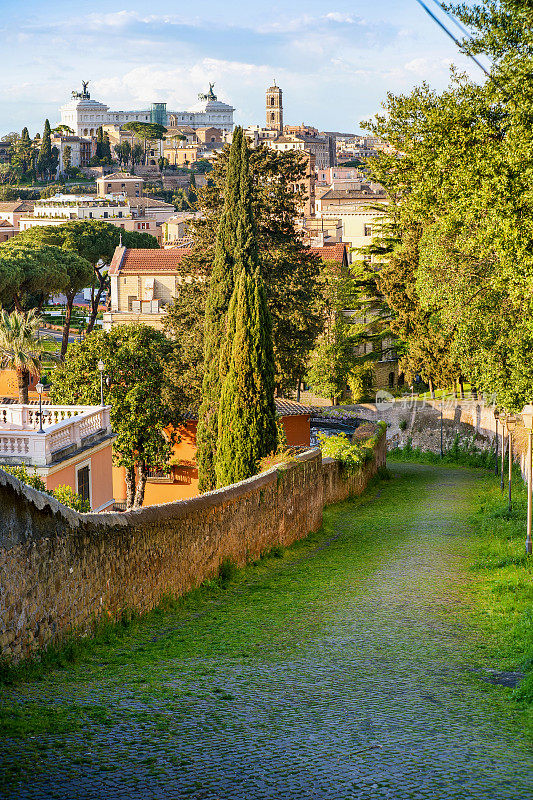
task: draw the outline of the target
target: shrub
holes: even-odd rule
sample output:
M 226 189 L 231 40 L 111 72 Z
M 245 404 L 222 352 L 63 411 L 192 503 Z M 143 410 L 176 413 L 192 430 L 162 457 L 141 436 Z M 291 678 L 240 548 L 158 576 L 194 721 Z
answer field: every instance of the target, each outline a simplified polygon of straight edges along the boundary
M 401 431 L 405 431 L 407 427 L 407 421 L 404 419 L 403 419 L 399 421 L 399 428 Z
M 50 493 L 62 504 L 75 510 L 82 513 L 91 511 L 89 502 L 84 499 L 69 486 L 67 485 L 61 485 Z
M 46 492 L 45 484 L 35 471 L 33 474 L 29 474 L 25 466 L 11 466 L 2 464 L 1 467 L 4 471 L 12 475 L 25 484 L 30 486 L 38 491 Z
M 79 512 L 90 512 L 90 504 L 74 491 L 70 486 L 62 485 L 51 491 L 47 490 L 45 484 L 40 476 L 35 472 L 32 474 L 28 472 L 25 466 L 17 466 L 1 465 L 2 469 L 15 477 L 23 483 L 39 491 L 53 496 L 58 502 Z

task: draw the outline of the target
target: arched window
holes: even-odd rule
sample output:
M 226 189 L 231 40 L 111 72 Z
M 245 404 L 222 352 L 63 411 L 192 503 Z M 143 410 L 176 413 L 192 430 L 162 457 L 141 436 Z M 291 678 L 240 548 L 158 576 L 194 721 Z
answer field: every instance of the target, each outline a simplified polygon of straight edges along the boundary
M 273 96 L 271 96 L 270 101 L 270 105 L 273 106 L 274 106 L 275 102 L 275 100 Z
M 274 121 L 275 119 L 275 114 L 273 111 L 270 116 L 271 116 L 271 121 Z

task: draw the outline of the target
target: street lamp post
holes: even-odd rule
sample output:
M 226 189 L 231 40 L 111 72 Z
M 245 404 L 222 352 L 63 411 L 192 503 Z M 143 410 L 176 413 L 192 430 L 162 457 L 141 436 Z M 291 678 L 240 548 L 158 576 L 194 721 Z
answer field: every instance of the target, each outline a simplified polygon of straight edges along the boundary
M 97 364 L 100 375 L 100 404 L 103 408 L 104 405 L 103 384 L 103 378 L 104 374 L 105 366 L 104 362 L 100 359 Z
M 440 454 L 441 460 L 443 457 L 443 403 L 442 398 L 441 396 L 440 407 Z
M 44 389 L 44 385 L 40 382 L 35 387 L 37 392 L 39 396 L 39 433 L 44 433 L 42 422 L 43 415 L 42 408 L 42 393 Z
M 498 468 L 498 447 L 499 443 L 498 434 L 498 430 L 499 410 L 495 408 L 493 413 L 495 421 L 495 474 L 497 477 L 499 473 Z
M 528 485 L 527 519 L 526 546 L 526 552 L 528 555 L 532 554 L 532 517 L 533 495 L 533 478 L 532 461 L 533 439 L 533 405 L 530 404 L 525 406 L 522 412 L 522 419 L 528 433 L 527 471 Z
M 512 506 L 512 465 L 513 461 L 512 452 L 512 435 L 517 423 L 516 416 L 510 415 L 506 419 L 506 425 L 508 432 L 508 457 L 509 461 L 508 468 L 508 510 L 511 514 Z

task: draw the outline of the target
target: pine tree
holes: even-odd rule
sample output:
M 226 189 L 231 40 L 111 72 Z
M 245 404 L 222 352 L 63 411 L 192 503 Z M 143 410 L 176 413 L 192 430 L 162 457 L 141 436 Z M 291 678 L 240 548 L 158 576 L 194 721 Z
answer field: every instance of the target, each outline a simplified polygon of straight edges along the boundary
M 39 155 L 37 163 L 37 169 L 41 176 L 45 177 L 49 177 L 51 172 L 53 159 L 52 155 L 51 136 L 51 132 L 49 120 L 47 118 L 45 121 L 43 136 L 41 143 Z
M 255 474 L 261 458 L 276 450 L 277 442 L 276 412 L 274 398 L 275 371 L 271 319 L 260 274 L 257 234 L 252 207 L 252 192 L 247 141 L 243 138 L 241 148 L 237 238 L 235 249 L 235 287 L 228 312 L 227 337 L 220 359 L 220 379 L 222 387 L 218 420 L 218 434 L 215 467 L 218 487 L 243 480 Z
M 240 167 L 243 133 L 239 126 L 234 133 L 231 147 L 224 194 L 224 205 L 217 233 L 214 261 L 205 311 L 204 361 L 205 370 L 202 388 L 202 401 L 199 412 L 199 420 L 197 433 L 199 480 L 199 491 L 207 491 L 216 487 L 215 461 L 215 454 L 218 431 L 218 408 L 221 390 L 220 375 L 220 355 L 225 340 L 227 312 L 234 287 L 235 242 L 237 231 L 237 220 L 240 183 Z

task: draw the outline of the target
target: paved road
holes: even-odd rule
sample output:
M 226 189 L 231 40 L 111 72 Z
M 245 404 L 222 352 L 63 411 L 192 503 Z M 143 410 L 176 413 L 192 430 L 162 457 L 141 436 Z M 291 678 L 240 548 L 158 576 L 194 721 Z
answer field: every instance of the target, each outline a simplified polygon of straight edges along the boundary
M 523 719 L 509 701 L 509 690 L 486 682 L 484 642 L 470 622 L 466 567 L 471 541 L 467 517 L 481 477 L 475 471 L 399 466 L 399 478 L 380 487 L 376 497 L 334 507 L 327 512 L 324 530 L 278 559 L 268 559 L 238 575 L 225 592 L 215 588 L 128 631 L 124 639 L 99 647 L 87 661 L 42 680 L 9 690 L 6 699 L 33 721 L 25 733 L 4 743 L 4 767 L 10 782 L 5 797 L 99 800 L 309 800 L 527 800 L 533 796 L 532 760 L 523 731 Z

